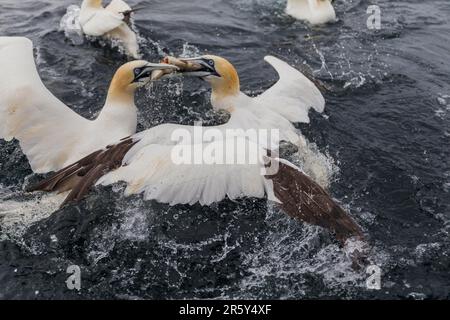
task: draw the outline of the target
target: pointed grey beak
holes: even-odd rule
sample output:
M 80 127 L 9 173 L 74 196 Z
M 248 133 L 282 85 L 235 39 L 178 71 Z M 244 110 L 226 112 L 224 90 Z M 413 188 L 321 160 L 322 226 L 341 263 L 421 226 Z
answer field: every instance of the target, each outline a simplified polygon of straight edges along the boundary
M 220 77 L 216 70 L 214 66 L 214 62 L 210 62 L 213 60 L 205 59 L 204 57 L 192 58 L 181 58 L 167 57 L 164 61 L 179 67 L 179 73 L 183 74 L 184 76 L 197 77 L 201 78 L 213 75 L 214 76 Z

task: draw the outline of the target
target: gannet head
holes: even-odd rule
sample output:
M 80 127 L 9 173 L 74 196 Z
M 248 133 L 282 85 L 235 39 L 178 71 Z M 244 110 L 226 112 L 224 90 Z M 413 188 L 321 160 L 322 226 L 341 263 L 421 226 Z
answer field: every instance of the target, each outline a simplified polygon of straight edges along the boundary
M 81 7 L 98 8 L 102 7 L 102 0 L 83 0 Z
M 162 63 L 152 63 L 142 60 L 137 60 L 135 61 L 129 62 L 121 66 L 116 72 L 112 80 L 109 91 L 109 95 L 118 96 L 135 93 L 136 89 L 145 85 L 151 81 L 158 80 L 164 76 L 165 72 L 160 72 L 161 70 L 170 73 L 178 69 L 176 66 Z
M 210 55 L 201 56 L 201 57 L 185 59 L 181 58 L 177 59 L 182 65 L 176 65 L 180 67 L 180 71 L 183 75 L 197 77 L 202 79 L 210 83 L 213 89 L 213 94 L 220 96 L 226 96 L 235 95 L 240 92 L 240 83 L 238 73 L 232 64 L 227 60 L 221 57 Z M 169 58 L 169 63 L 171 63 Z

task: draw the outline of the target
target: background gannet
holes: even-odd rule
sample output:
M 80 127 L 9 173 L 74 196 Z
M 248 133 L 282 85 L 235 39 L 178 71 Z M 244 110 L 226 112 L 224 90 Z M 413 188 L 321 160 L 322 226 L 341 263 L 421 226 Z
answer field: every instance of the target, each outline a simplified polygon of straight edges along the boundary
M 102 36 L 111 39 L 116 39 L 121 41 L 126 49 L 128 54 L 137 60 L 139 57 L 139 47 L 137 37 L 133 30 L 130 27 L 130 17 L 133 11 L 129 5 L 122 0 L 113 0 L 105 9 L 102 5 L 103 0 L 84 0 L 81 5 L 80 18 L 80 23 L 83 31 L 86 35 L 99 37 Z
M 292 16 L 297 19 L 304 20 L 314 25 L 335 21 L 336 17 L 335 11 L 332 4 L 332 0 L 288 0 L 286 11 L 286 13 Z
M 61 170 L 32 188 L 28 191 L 64 191 L 71 190 L 63 205 L 72 202 L 81 200 L 94 185 L 109 185 L 120 181 L 127 182 L 126 195 L 143 193 L 146 200 L 155 200 L 172 205 L 198 203 L 208 205 L 226 198 L 233 199 L 244 197 L 267 198 L 280 203 L 285 212 L 291 216 L 307 222 L 327 228 L 335 232 L 338 239 L 343 243 L 350 237 L 363 238 L 362 231 L 352 219 L 330 196 L 327 192 L 299 169 L 287 161 L 274 157 L 266 144 L 259 144 L 244 137 L 237 137 L 255 147 L 242 150 L 226 149 L 227 156 L 234 158 L 234 153 L 245 153 L 245 159 L 250 159 L 250 153 L 256 152 L 263 155 L 258 163 L 224 164 L 176 164 L 171 157 L 176 142 L 170 140 L 171 133 L 180 128 L 193 131 L 195 127 L 165 124 L 147 130 L 102 149 Z M 271 57 L 265 58 L 279 71 L 280 79 L 276 85 L 257 98 L 250 98 L 239 91 L 239 78 L 235 69 L 226 59 L 213 56 L 205 56 L 200 58 L 179 60 L 184 65 L 186 74 L 201 77 L 211 83 L 213 88 L 212 101 L 215 108 L 228 110 L 231 114 L 231 120 L 226 124 L 207 128 L 223 131 L 227 128 L 255 129 L 272 128 L 279 128 L 292 140 L 299 140 L 290 121 L 309 121 L 307 111 L 311 105 L 321 112 L 324 107 L 324 99 L 313 84 L 300 73 L 277 58 Z M 216 144 L 228 142 L 225 137 L 223 141 L 191 140 L 193 150 L 202 150 Z M 268 162 L 278 164 L 280 170 L 275 173 L 261 174 Z
M 89 120 L 80 116 L 55 97 L 43 84 L 37 71 L 33 55 L 33 45 L 29 39 L 20 37 L 0 37 L 0 68 L 1 72 L 0 81 L 0 138 L 7 140 L 16 138 L 27 157 L 34 172 L 43 173 L 58 170 L 74 162 L 96 150 L 136 132 L 137 120 L 137 112 L 134 102 L 134 94 L 137 89 L 149 81 L 154 71 L 164 69 L 177 68 L 172 66 L 161 64 L 153 64 L 146 61 L 135 61 L 127 63 L 118 69 L 111 82 L 105 104 L 101 112 L 95 120 Z

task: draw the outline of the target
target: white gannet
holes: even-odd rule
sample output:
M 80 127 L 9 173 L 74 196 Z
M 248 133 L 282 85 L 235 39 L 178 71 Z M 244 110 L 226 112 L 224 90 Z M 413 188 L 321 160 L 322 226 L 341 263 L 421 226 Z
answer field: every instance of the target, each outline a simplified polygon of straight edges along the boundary
M 29 39 L 20 37 L 0 37 L 0 138 L 7 140 L 16 138 L 29 161 L 33 171 L 37 173 L 44 173 L 58 170 L 74 162 L 96 150 L 136 132 L 137 120 L 137 111 L 134 101 L 134 94 L 137 88 L 141 87 L 149 81 L 155 70 L 167 69 L 176 67 L 159 64 L 153 64 L 146 61 L 136 61 L 130 62 L 120 67 L 115 74 L 111 82 L 104 107 L 95 120 L 89 120 L 82 117 L 68 107 L 51 93 L 43 84 L 38 74 L 33 55 L 33 44 Z
M 286 13 L 292 16 L 297 19 L 307 21 L 313 25 L 322 24 L 336 20 L 336 14 L 332 4 L 332 0 L 288 0 L 286 9 Z
M 186 76 L 200 77 L 212 86 L 211 103 L 215 110 L 226 110 L 230 115 L 230 119 L 222 128 L 259 129 L 280 129 L 281 140 L 288 141 L 297 145 L 304 142 L 297 132 L 292 123 L 310 123 L 308 113 L 311 108 L 320 113 L 324 111 L 325 101 L 319 89 L 306 77 L 300 72 L 283 61 L 273 56 L 266 56 L 265 60 L 276 70 L 280 78 L 278 82 L 269 89 L 257 97 L 250 97 L 240 91 L 240 81 L 238 73 L 232 64 L 227 60 L 221 57 L 211 55 L 207 55 L 196 58 L 178 59 L 169 57 L 165 59 L 165 63 L 172 63 L 180 68 L 182 73 Z
M 139 133 L 99 150 L 63 169 L 33 187 L 28 191 L 64 191 L 71 190 L 63 205 L 81 200 L 94 185 L 108 185 L 122 181 L 127 184 L 126 194 L 143 194 L 146 200 L 154 200 L 172 205 L 181 204 L 194 204 L 209 205 L 227 198 L 234 199 L 245 197 L 267 198 L 278 202 L 287 214 L 300 220 L 332 230 L 343 244 L 350 237 L 363 238 L 362 230 L 352 219 L 331 197 L 327 192 L 299 169 L 287 161 L 276 157 L 266 145 L 256 143 L 244 135 L 236 138 L 247 143 L 243 149 L 228 148 L 230 138 L 224 135 L 222 140 L 209 141 L 203 137 L 199 140 L 193 139 L 188 144 L 196 154 L 207 149 L 225 150 L 226 156 L 233 159 L 240 155 L 247 159 L 256 153 L 257 162 L 246 162 L 233 164 L 209 163 L 177 163 L 173 161 L 173 150 L 181 145 L 171 139 L 171 133 L 181 129 L 194 133 L 195 127 L 172 124 L 164 124 Z M 238 75 L 234 67 L 225 59 L 213 56 L 204 56 L 199 58 L 179 60 L 175 64 L 187 75 L 202 77 L 213 86 L 212 103 L 216 109 L 225 109 L 232 114 L 227 124 L 203 128 L 222 132 L 228 128 L 256 129 L 279 128 L 288 139 L 297 140 L 295 131 L 290 122 L 309 121 L 307 111 L 311 106 L 321 112 L 324 107 L 323 97 L 314 85 L 298 71 L 277 58 L 271 57 L 266 58 L 276 69 L 280 76 L 279 82 L 259 97 L 251 98 L 240 92 Z M 265 171 L 269 164 L 280 169 L 272 172 Z
M 137 37 L 135 33 L 130 27 L 130 16 L 133 11 L 129 5 L 122 0 L 114 0 L 106 7 L 102 6 L 102 0 L 84 0 L 81 5 L 80 18 L 80 24 L 84 33 L 89 36 L 104 37 L 121 41 L 127 51 L 127 53 L 135 59 L 139 59 L 139 47 Z

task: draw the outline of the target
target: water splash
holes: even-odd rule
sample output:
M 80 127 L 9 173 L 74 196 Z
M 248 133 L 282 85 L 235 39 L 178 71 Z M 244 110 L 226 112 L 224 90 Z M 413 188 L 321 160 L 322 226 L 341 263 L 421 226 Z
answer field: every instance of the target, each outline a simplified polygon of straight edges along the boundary
M 84 42 L 84 36 L 80 22 L 79 18 L 80 14 L 80 7 L 76 5 L 72 5 L 67 8 L 66 14 L 61 19 L 59 27 L 59 31 L 64 32 L 66 38 L 70 40 L 74 45 L 82 45 Z
M 180 56 L 180 57 L 185 58 L 190 58 L 197 57 L 201 54 L 199 49 L 197 47 L 186 42 L 186 43 L 183 44 L 182 50 Z
M 437 99 L 438 104 L 439 106 L 435 111 L 435 115 L 441 119 L 443 120 L 446 119 L 447 115 L 450 110 L 450 95 L 439 95 Z
M 320 49 L 316 43 L 312 44 L 315 52 L 318 56 L 321 63 L 321 67 L 313 72 L 317 75 L 335 82 L 343 82 L 342 89 L 357 89 L 367 85 L 381 83 L 388 75 L 389 66 L 378 59 L 379 55 L 377 44 L 372 44 L 372 50 L 366 49 L 358 55 L 353 54 L 348 52 L 349 48 L 357 47 L 361 49 L 361 45 L 350 43 L 357 41 L 357 34 L 355 34 L 355 39 L 342 39 L 339 43 Z M 332 63 L 327 63 L 327 56 L 333 55 Z
M 277 299 L 292 298 L 302 298 L 313 293 L 307 291 L 309 279 L 313 275 L 323 285 L 333 291 L 344 290 L 348 292 L 354 290 L 362 285 L 363 274 L 352 269 L 351 261 L 343 250 L 333 243 L 323 244 L 322 230 L 316 226 L 301 225 L 296 222 L 287 218 L 273 205 L 269 209 L 266 220 L 271 227 L 269 231 L 264 237 L 261 247 L 256 248 L 252 253 L 246 255 L 244 264 L 249 274 L 241 282 L 242 293 L 237 298 L 250 299 L 260 295 L 275 298 L 271 295 L 275 292 Z
M 292 161 L 297 165 L 316 182 L 321 186 L 326 189 L 328 188 L 333 180 L 339 173 L 339 168 L 336 162 L 328 152 L 323 153 L 316 144 L 303 140 L 305 142 L 299 145 L 299 149 Z
M 317 47 L 315 43 L 312 43 L 312 45 L 315 51 L 319 57 L 321 62 L 321 66 L 319 70 L 315 70 L 314 72 L 315 74 L 319 74 L 322 72 L 326 72 L 330 77 L 332 81 L 334 79 L 333 75 L 330 71 L 327 65 L 324 55 Z
M 23 192 L 9 192 L 4 189 L 0 194 L 0 228 L 2 232 L 0 234 L 0 239 L 7 239 L 14 240 L 15 242 L 23 244 L 22 236 L 31 225 L 39 221 L 48 217 L 57 210 L 66 197 L 67 193 L 57 194 L 39 194 L 29 195 Z

